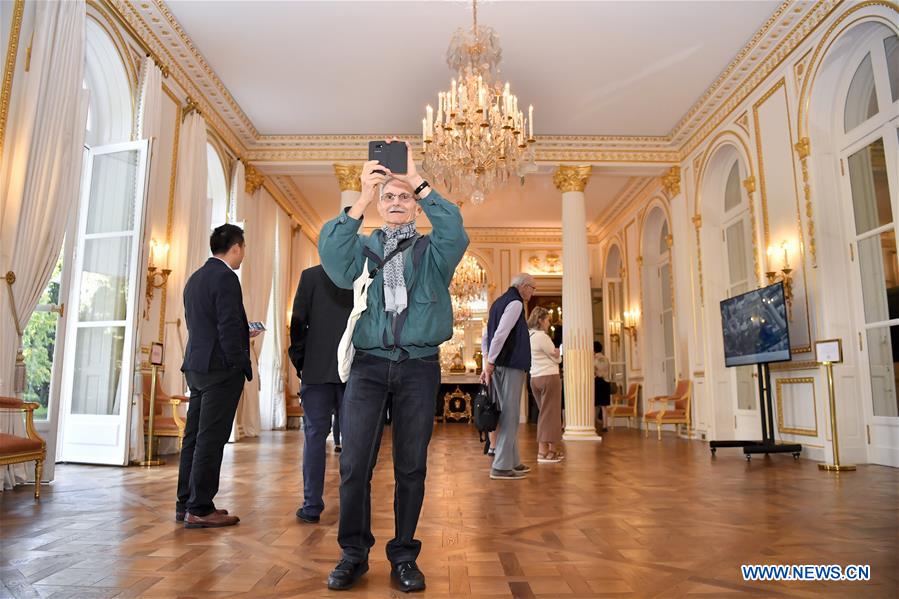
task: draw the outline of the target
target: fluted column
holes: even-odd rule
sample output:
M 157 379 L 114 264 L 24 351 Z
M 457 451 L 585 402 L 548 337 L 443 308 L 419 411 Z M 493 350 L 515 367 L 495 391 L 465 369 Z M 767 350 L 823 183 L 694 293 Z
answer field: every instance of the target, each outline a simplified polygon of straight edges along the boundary
M 563 340 L 565 411 L 565 440 L 600 440 L 595 429 L 593 365 L 593 328 L 587 240 L 587 229 L 584 191 L 593 167 L 587 166 L 560 166 L 554 176 L 554 184 L 562 193 L 563 265 L 563 305 L 564 309 Z
M 361 195 L 361 165 L 335 164 L 333 166 L 336 177 L 337 176 L 341 193 L 340 204 L 341 209 L 352 206 Z

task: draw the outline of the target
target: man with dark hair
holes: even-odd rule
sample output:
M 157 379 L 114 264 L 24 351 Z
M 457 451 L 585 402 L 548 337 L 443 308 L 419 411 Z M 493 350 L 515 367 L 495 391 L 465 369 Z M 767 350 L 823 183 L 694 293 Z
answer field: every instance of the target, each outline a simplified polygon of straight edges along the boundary
M 190 400 L 181 456 L 177 491 L 176 520 L 185 522 L 185 528 L 221 527 L 237 524 L 240 520 L 223 509 L 216 509 L 213 499 L 217 492 L 224 446 L 229 437 L 245 380 L 253 380 L 248 340 L 260 331 L 250 331 L 243 305 L 240 282 L 234 271 L 240 267 L 245 251 L 243 230 L 235 225 L 225 224 L 215 229 L 210 238 L 211 258 L 188 278 L 184 291 L 185 320 L 188 330 L 188 340 L 182 366 L 190 391 Z
M 290 326 L 290 345 L 288 354 L 302 383 L 300 393 L 304 415 L 303 485 L 304 501 L 295 514 L 301 522 L 317 523 L 324 508 L 323 495 L 325 472 L 325 444 L 334 413 L 336 425 L 345 387 L 339 377 L 337 365 L 337 349 L 353 305 L 353 291 L 336 287 L 328 277 L 321 265 L 306 269 L 302 272 L 294 300 Z M 339 445 L 339 429 L 334 426 L 334 443 Z

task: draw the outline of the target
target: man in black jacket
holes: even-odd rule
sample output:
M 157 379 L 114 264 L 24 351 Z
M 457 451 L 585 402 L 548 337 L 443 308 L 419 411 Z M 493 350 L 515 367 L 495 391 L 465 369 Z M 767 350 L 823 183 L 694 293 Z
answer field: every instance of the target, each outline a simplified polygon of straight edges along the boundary
M 300 392 L 303 409 L 305 442 L 303 456 L 304 503 L 296 512 L 297 518 L 306 523 L 317 523 L 324 508 L 323 497 L 326 439 L 331 427 L 331 414 L 339 411 L 345 386 L 340 380 L 337 367 L 337 349 L 353 304 L 353 291 L 342 289 L 333 284 L 320 265 L 302 271 L 294 302 L 290 327 L 291 344 L 288 353 L 302 383 Z
M 191 393 L 180 463 L 177 493 L 176 520 L 185 522 L 186 529 L 236 525 L 240 520 L 223 509 L 216 509 L 213 500 L 218 490 L 223 450 L 229 437 L 245 381 L 253 380 L 248 340 L 260 332 L 250 332 L 243 305 L 240 281 L 234 271 L 240 267 L 245 251 L 243 229 L 226 223 L 215 229 L 210 238 L 211 258 L 187 280 L 184 291 L 185 318 L 188 331 L 188 339 L 182 369 Z

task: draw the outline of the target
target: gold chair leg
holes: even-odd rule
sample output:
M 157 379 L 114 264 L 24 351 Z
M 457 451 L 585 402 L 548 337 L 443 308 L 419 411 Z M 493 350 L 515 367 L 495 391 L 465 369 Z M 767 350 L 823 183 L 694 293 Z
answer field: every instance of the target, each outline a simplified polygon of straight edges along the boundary
M 42 476 L 43 468 L 43 460 L 36 460 L 35 467 L 35 485 L 34 496 L 37 501 L 40 497 L 40 488 Z
M 661 441 L 661 422 L 657 422 L 657 436 L 659 441 Z
M 645 438 L 648 438 L 649 432 L 649 425 L 648 421 L 644 421 L 644 434 Z

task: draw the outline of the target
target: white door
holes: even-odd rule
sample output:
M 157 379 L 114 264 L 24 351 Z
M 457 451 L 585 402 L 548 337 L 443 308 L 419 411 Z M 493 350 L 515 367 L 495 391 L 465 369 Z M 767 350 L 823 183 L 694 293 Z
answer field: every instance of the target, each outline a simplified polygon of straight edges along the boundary
M 890 136 L 880 137 L 876 133 L 849 147 L 841 160 L 844 166 L 844 194 L 851 199 L 851 216 L 846 220 L 855 226 L 850 232 L 853 243 L 858 281 L 856 288 L 857 322 L 861 323 L 858 341 L 862 365 L 868 367 L 862 378 L 867 389 L 865 404 L 869 462 L 899 467 L 899 395 L 897 391 L 896 367 L 899 363 L 899 264 L 897 260 L 896 226 L 894 211 L 897 204 L 895 171 L 887 167 L 899 163 L 899 139 Z
M 741 214 L 734 220 L 724 225 L 724 238 L 727 261 L 727 297 L 732 297 L 754 289 L 753 278 L 753 271 L 751 263 L 750 234 L 746 214 Z M 737 439 L 761 439 L 761 426 L 757 398 L 757 376 L 754 366 L 740 366 L 728 368 L 734 391 L 734 422 Z
M 137 351 L 136 320 L 143 247 L 141 235 L 144 217 L 149 141 L 143 140 L 97 147 L 87 151 L 76 236 L 74 265 L 68 306 L 62 401 L 61 461 L 119 465 L 127 465 L 133 365 Z

